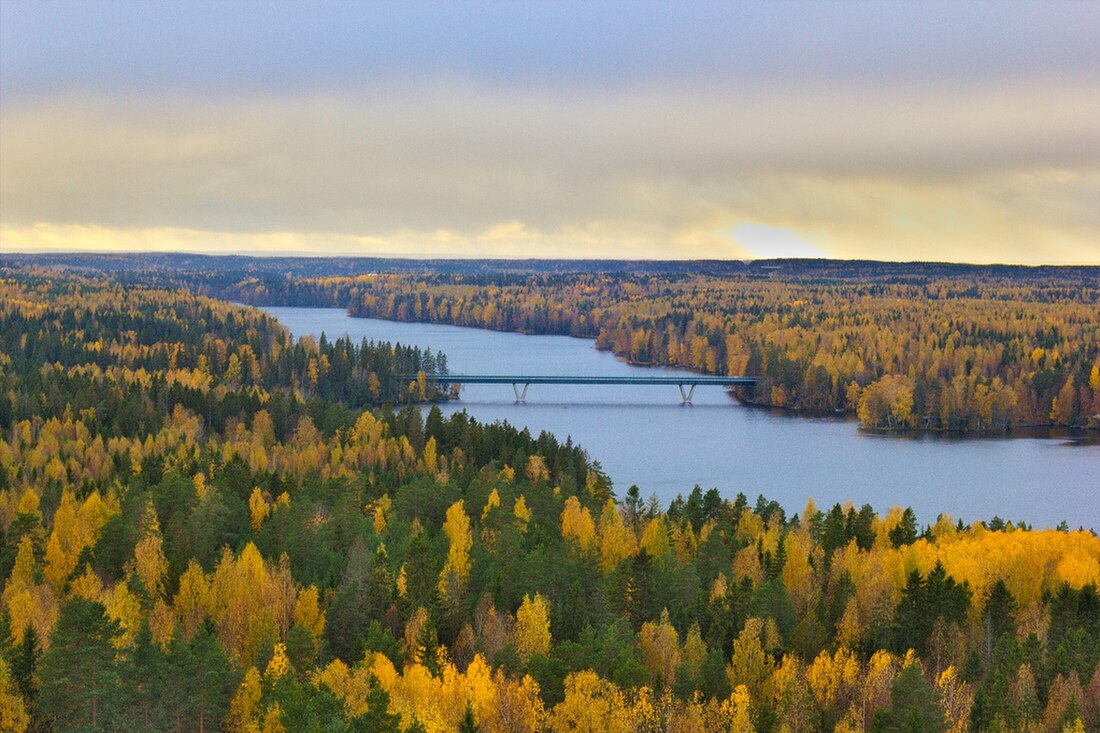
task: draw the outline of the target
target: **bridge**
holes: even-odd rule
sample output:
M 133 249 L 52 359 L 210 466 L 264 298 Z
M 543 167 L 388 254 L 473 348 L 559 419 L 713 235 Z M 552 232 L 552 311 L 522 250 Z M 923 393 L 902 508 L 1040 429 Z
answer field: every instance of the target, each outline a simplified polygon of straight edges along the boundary
M 531 384 L 596 385 L 676 385 L 679 389 L 683 404 L 691 404 L 696 386 L 709 385 L 726 387 L 737 386 L 751 386 L 757 382 L 757 378 L 740 376 L 709 376 L 686 373 L 682 375 L 668 376 L 577 376 L 555 375 L 464 375 L 455 374 L 435 375 L 435 382 L 442 384 L 512 384 L 517 405 L 525 403 L 528 389 Z

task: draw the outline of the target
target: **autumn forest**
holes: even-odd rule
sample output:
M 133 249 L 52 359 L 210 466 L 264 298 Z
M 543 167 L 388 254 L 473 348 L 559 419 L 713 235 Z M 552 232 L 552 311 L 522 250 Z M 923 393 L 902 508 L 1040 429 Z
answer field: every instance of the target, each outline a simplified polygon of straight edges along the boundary
M 585 337 L 630 362 L 761 377 L 739 400 L 811 415 L 845 413 L 865 429 L 990 433 L 1036 424 L 1095 431 L 1100 415 L 1100 278 L 1096 268 L 1018 268 L 786 261 L 681 265 L 380 261 L 110 256 L 0 257 L 0 731 L 451 732 L 1100 731 L 1100 539 L 1089 528 L 1034 528 L 1018 508 L 991 507 L 986 519 L 969 523 L 945 514 L 923 526 L 905 506 L 782 506 L 773 500 L 695 488 L 665 505 L 610 482 L 595 457 L 567 439 L 441 413 L 436 404 L 451 398 L 446 354 L 421 347 L 343 338 L 296 338 L 256 305 L 337 306 L 354 315 Z
M 348 308 L 352 315 L 585 337 L 632 363 L 679 366 L 710 374 L 762 376 L 763 380 L 740 396 L 747 402 L 815 414 L 845 413 L 857 416 L 864 427 L 982 433 L 1024 425 L 1096 426 L 1100 403 L 1100 281 L 1093 268 L 1078 268 L 1068 276 L 1026 268 L 982 274 L 971 268 L 915 268 L 895 274 L 825 263 L 818 270 L 808 268 L 786 276 L 782 266 L 732 275 L 641 272 L 582 274 L 500 274 L 496 276 L 388 274 L 267 283 L 255 278 L 236 285 L 232 294 L 250 302 L 324 303 Z

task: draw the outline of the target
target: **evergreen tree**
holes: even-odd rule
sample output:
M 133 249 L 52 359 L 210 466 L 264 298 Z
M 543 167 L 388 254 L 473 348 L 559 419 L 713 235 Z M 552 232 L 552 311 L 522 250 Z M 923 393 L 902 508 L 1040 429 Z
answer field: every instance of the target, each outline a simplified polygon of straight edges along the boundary
M 121 721 L 121 675 L 112 639 L 119 631 L 117 623 L 107 618 L 103 604 L 75 596 L 65 603 L 53 633 L 49 650 L 42 656 L 40 670 L 40 703 L 43 716 L 58 730 L 106 731 L 116 728 Z
M 471 704 L 467 700 L 464 716 L 460 722 L 458 728 L 458 733 L 481 733 L 481 728 L 476 722 Z
M 159 645 L 153 641 L 148 623 L 143 622 L 137 633 L 134 647 L 128 655 L 128 662 L 123 669 L 122 681 L 126 691 L 124 716 L 128 727 L 135 730 L 164 730 L 168 728 L 171 720 L 168 708 L 165 704 L 165 695 L 169 684 L 167 660 Z
M 948 728 L 943 708 L 938 704 L 936 692 L 923 674 L 919 664 L 910 664 L 900 672 L 891 687 L 891 706 L 876 713 L 872 729 L 876 733 L 940 733 Z
M 926 579 L 915 570 L 909 575 L 895 614 L 894 634 L 896 651 L 903 654 L 909 647 L 923 654 L 928 639 L 937 620 L 941 619 L 946 623 L 964 623 L 971 595 L 968 585 L 958 583 L 947 574 L 941 563 L 937 563 Z
M 441 564 L 436 557 L 424 531 L 414 532 L 409 542 L 405 561 L 406 581 L 406 604 L 408 608 L 415 609 L 422 606 L 430 609 L 438 606 L 438 581 Z
M 395 580 L 389 564 L 389 559 L 384 546 L 379 545 L 371 567 L 370 580 L 366 588 L 365 611 L 368 619 L 382 619 L 394 603 L 395 599 Z
M 635 555 L 624 561 L 618 570 L 621 587 L 620 601 L 623 614 L 629 619 L 634 630 L 638 630 L 644 622 L 654 619 L 658 613 L 655 596 L 655 575 L 652 559 L 643 548 Z
M 33 625 L 28 625 L 24 633 L 22 642 L 15 649 L 12 654 L 11 673 L 25 701 L 31 706 L 37 699 L 38 686 L 36 680 L 36 673 L 39 661 L 40 650 L 37 633 Z
M 917 540 L 917 529 L 916 516 L 911 508 L 906 508 L 903 513 L 900 521 L 889 533 L 889 538 L 895 548 L 911 544 Z
M 346 550 L 346 563 L 342 579 L 335 589 L 335 595 L 326 613 L 325 638 L 327 642 L 327 651 L 334 656 L 350 664 L 362 657 L 363 640 L 373 619 L 367 607 L 368 570 L 366 545 L 362 537 L 357 537 Z
M 991 589 L 985 604 L 983 619 L 986 635 L 987 649 L 991 649 L 992 645 L 1002 634 L 1016 632 L 1015 612 L 1018 605 L 1002 579 L 998 579 Z
M 370 690 L 366 696 L 367 711 L 351 720 L 349 726 L 351 733 L 389 733 L 400 729 L 401 716 L 389 712 L 389 695 L 377 684 L 377 680 L 372 677 Z
M 22 697 L 31 721 L 31 730 L 37 730 L 41 721 L 38 706 L 38 693 L 39 687 L 37 675 L 41 651 L 36 630 L 33 625 L 27 625 L 22 642 L 12 651 L 10 671 Z
M 167 661 L 167 675 L 170 682 L 165 698 L 176 725 L 183 725 L 200 733 L 217 730 L 228 711 L 230 701 L 239 681 L 217 638 L 212 621 L 208 618 L 197 628 L 189 642 L 178 634 L 174 637 Z

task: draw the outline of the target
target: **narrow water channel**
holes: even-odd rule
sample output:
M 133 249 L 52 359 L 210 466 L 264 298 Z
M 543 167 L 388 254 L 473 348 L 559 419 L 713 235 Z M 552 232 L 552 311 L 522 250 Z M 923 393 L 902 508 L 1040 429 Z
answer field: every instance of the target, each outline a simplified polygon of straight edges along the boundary
M 647 495 L 655 493 L 663 504 L 696 486 L 717 488 L 728 498 L 743 491 L 752 502 L 761 493 L 780 502 L 789 512 L 801 512 L 809 496 L 823 509 L 837 502 L 871 503 L 881 513 L 893 505 L 912 506 L 922 523 L 932 522 L 941 511 L 967 522 L 996 516 L 1041 527 L 1061 522 L 1100 529 L 1100 444 L 1094 436 L 1047 436 L 1034 434 L 996 438 L 908 437 L 865 433 L 851 420 L 796 417 L 741 405 L 721 388 L 699 386 L 690 406 L 682 405 L 676 386 L 615 386 L 531 385 L 526 404 L 516 405 L 511 385 L 464 385 L 460 400 L 442 405 L 445 414 L 464 409 L 480 421 L 504 420 L 537 433 L 546 430 L 580 444 L 604 467 L 620 496 L 634 483 Z M 349 318 L 342 309 L 268 307 L 294 335 L 364 338 L 410 344 L 446 352 L 451 373 L 479 374 L 648 375 L 675 371 L 630 366 L 594 348 L 592 341 L 559 336 L 533 336 L 448 326 Z

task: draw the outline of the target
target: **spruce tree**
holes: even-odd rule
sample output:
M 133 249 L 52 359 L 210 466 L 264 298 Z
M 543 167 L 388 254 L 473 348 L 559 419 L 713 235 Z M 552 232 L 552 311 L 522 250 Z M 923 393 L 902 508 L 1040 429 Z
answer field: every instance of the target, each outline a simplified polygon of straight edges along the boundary
M 899 673 L 891 688 L 891 706 L 876 713 L 872 730 L 876 733 L 940 733 L 947 729 L 947 722 L 943 709 L 938 703 L 936 692 L 929 681 L 924 677 L 919 664 L 910 664 Z
M 459 722 L 458 733 L 480 733 L 482 729 L 476 722 L 471 704 L 467 700 L 467 703 L 463 719 Z

